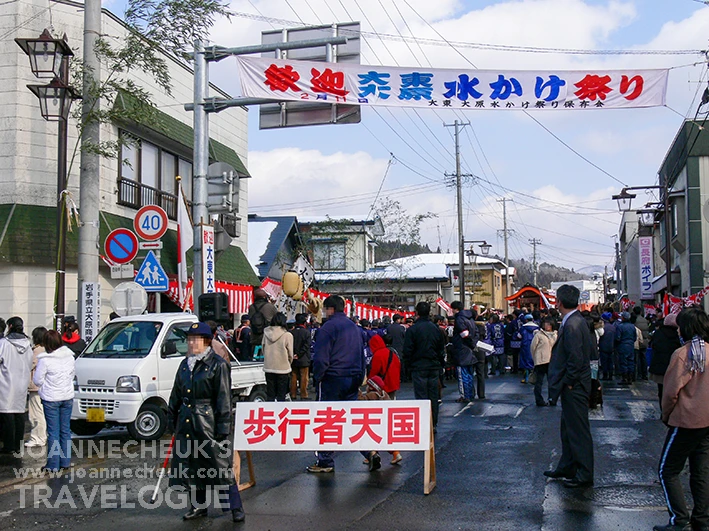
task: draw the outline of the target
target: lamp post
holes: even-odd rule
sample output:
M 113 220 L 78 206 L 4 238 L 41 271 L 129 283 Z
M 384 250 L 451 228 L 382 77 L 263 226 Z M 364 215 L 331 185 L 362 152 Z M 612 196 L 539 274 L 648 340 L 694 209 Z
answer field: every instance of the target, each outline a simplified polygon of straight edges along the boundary
M 46 28 L 39 37 L 34 39 L 24 39 L 16 38 L 15 41 L 28 56 L 33 74 L 38 78 L 53 78 L 48 85 L 28 85 L 29 90 L 39 99 L 41 113 L 45 120 L 58 122 L 57 207 L 57 251 L 55 281 L 54 320 L 54 328 L 60 331 L 65 312 L 66 231 L 65 201 L 64 197 L 67 181 L 67 152 L 68 118 L 72 100 L 80 98 L 69 85 L 69 59 L 73 54 L 67 42 L 66 34 L 62 39 L 54 39 Z
M 475 254 L 472 248 L 472 244 L 479 244 L 480 249 L 482 256 L 487 256 L 492 246 L 484 240 L 467 240 L 463 239 L 462 242 L 463 246 L 466 244 L 471 244 L 471 249 L 466 254 L 470 256 Z M 465 308 L 466 303 L 465 278 L 464 267 L 459 267 L 459 290 L 460 300 Z M 464 263 L 459 265 L 464 266 Z
M 666 290 L 668 295 L 670 295 L 672 286 L 671 279 L 671 241 L 669 213 L 669 203 L 670 199 L 669 188 L 669 182 L 666 177 L 664 183 L 660 185 L 624 187 L 620 194 L 612 196 L 612 200 L 617 200 L 620 212 L 626 212 L 630 210 L 631 204 L 636 195 L 629 192 L 631 190 L 660 190 L 662 194 L 662 204 L 665 222 L 665 251 L 666 277 Z M 652 211 L 644 210 L 639 211 L 641 225 L 650 220 L 648 214 Z M 652 223 L 654 223 L 654 210 L 653 213 L 653 219 Z

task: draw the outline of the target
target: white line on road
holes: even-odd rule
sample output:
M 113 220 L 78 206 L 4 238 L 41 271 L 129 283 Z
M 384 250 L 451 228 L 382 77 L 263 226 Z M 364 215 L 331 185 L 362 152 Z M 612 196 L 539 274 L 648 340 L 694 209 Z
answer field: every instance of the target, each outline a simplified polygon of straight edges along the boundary
M 7 510 L 9 511 L 4 511 L 0 512 L 0 518 L 5 518 L 9 516 L 10 516 L 13 511 L 14 510 Z
M 455 417 L 453 418 L 457 417 L 470 408 L 473 404 L 473 402 L 469 402 L 466 406 L 453 416 Z

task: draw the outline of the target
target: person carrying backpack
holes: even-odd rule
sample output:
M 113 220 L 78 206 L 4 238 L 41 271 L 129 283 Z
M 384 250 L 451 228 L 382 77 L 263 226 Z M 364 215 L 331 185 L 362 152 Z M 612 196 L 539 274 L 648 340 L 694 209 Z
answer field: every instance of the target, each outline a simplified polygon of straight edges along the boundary
M 375 375 L 381 377 L 383 381 L 383 388 L 390 398 L 395 399 L 396 393 L 400 387 L 400 363 L 399 356 L 391 349 L 387 347 L 383 338 L 378 335 L 374 335 L 369 341 L 369 345 L 373 354 L 368 378 L 373 378 Z
M 255 357 L 261 349 L 264 331 L 270 324 L 277 312 L 276 307 L 269 301 L 268 294 L 261 288 L 254 289 L 254 303 L 248 308 L 248 315 L 251 325 L 251 338 L 252 356 Z
M 473 374 L 476 373 L 478 398 L 482 400 L 485 396 L 484 366 L 485 358 L 484 353 L 479 353 L 475 350 L 479 336 L 479 331 L 475 322 L 475 314 L 465 309 L 460 301 L 452 301 L 451 306 L 455 315 L 454 334 L 452 339 L 454 359 L 454 364 L 457 366 L 460 397 L 457 402 L 471 402 L 475 397 L 475 390 Z

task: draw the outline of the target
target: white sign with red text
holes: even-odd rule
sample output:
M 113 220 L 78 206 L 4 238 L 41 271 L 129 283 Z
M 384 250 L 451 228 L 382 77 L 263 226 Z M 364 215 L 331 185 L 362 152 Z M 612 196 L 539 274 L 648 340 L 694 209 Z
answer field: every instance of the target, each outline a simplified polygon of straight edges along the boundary
M 581 112 L 594 109 L 664 106 L 669 70 L 587 70 L 567 71 L 561 70 L 539 71 L 482 70 L 470 68 L 442 69 L 360 65 L 239 56 L 237 59 L 244 96 L 277 100 L 322 103 L 336 103 L 367 106 L 419 107 L 433 109 L 488 110 L 492 111 L 521 110 L 537 111 L 570 110 Z
M 290 402 L 260 403 L 247 402 L 239 403 L 236 410 L 234 450 L 242 451 L 370 451 L 374 450 L 423 451 L 430 450 L 431 436 L 431 413 L 430 402 L 426 400 L 404 400 L 400 401 L 362 401 L 295 403 Z
M 203 293 L 213 293 L 216 291 L 215 276 L 215 236 L 214 227 L 210 225 L 201 225 L 202 259 L 202 263 Z

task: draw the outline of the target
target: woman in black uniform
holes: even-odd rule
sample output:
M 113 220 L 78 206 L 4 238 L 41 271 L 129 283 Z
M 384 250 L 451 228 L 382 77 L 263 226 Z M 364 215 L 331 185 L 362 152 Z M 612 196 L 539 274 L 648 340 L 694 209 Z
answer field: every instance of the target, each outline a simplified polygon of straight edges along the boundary
M 231 423 L 231 369 L 228 363 L 211 349 L 211 328 L 205 323 L 200 322 L 192 325 L 188 331 L 188 354 L 178 368 L 168 407 L 168 418 L 174 428 L 175 437 L 170 486 L 180 486 L 190 490 L 191 510 L 182 517 L 185 521 L 207 516 L 207 490 L 211 491 L 211 499 L 220 499 L 220 495 L 227 492 L 234 522 L 243 522 L 245 516 L 232 468 L 232 454 L 229 442 Z

